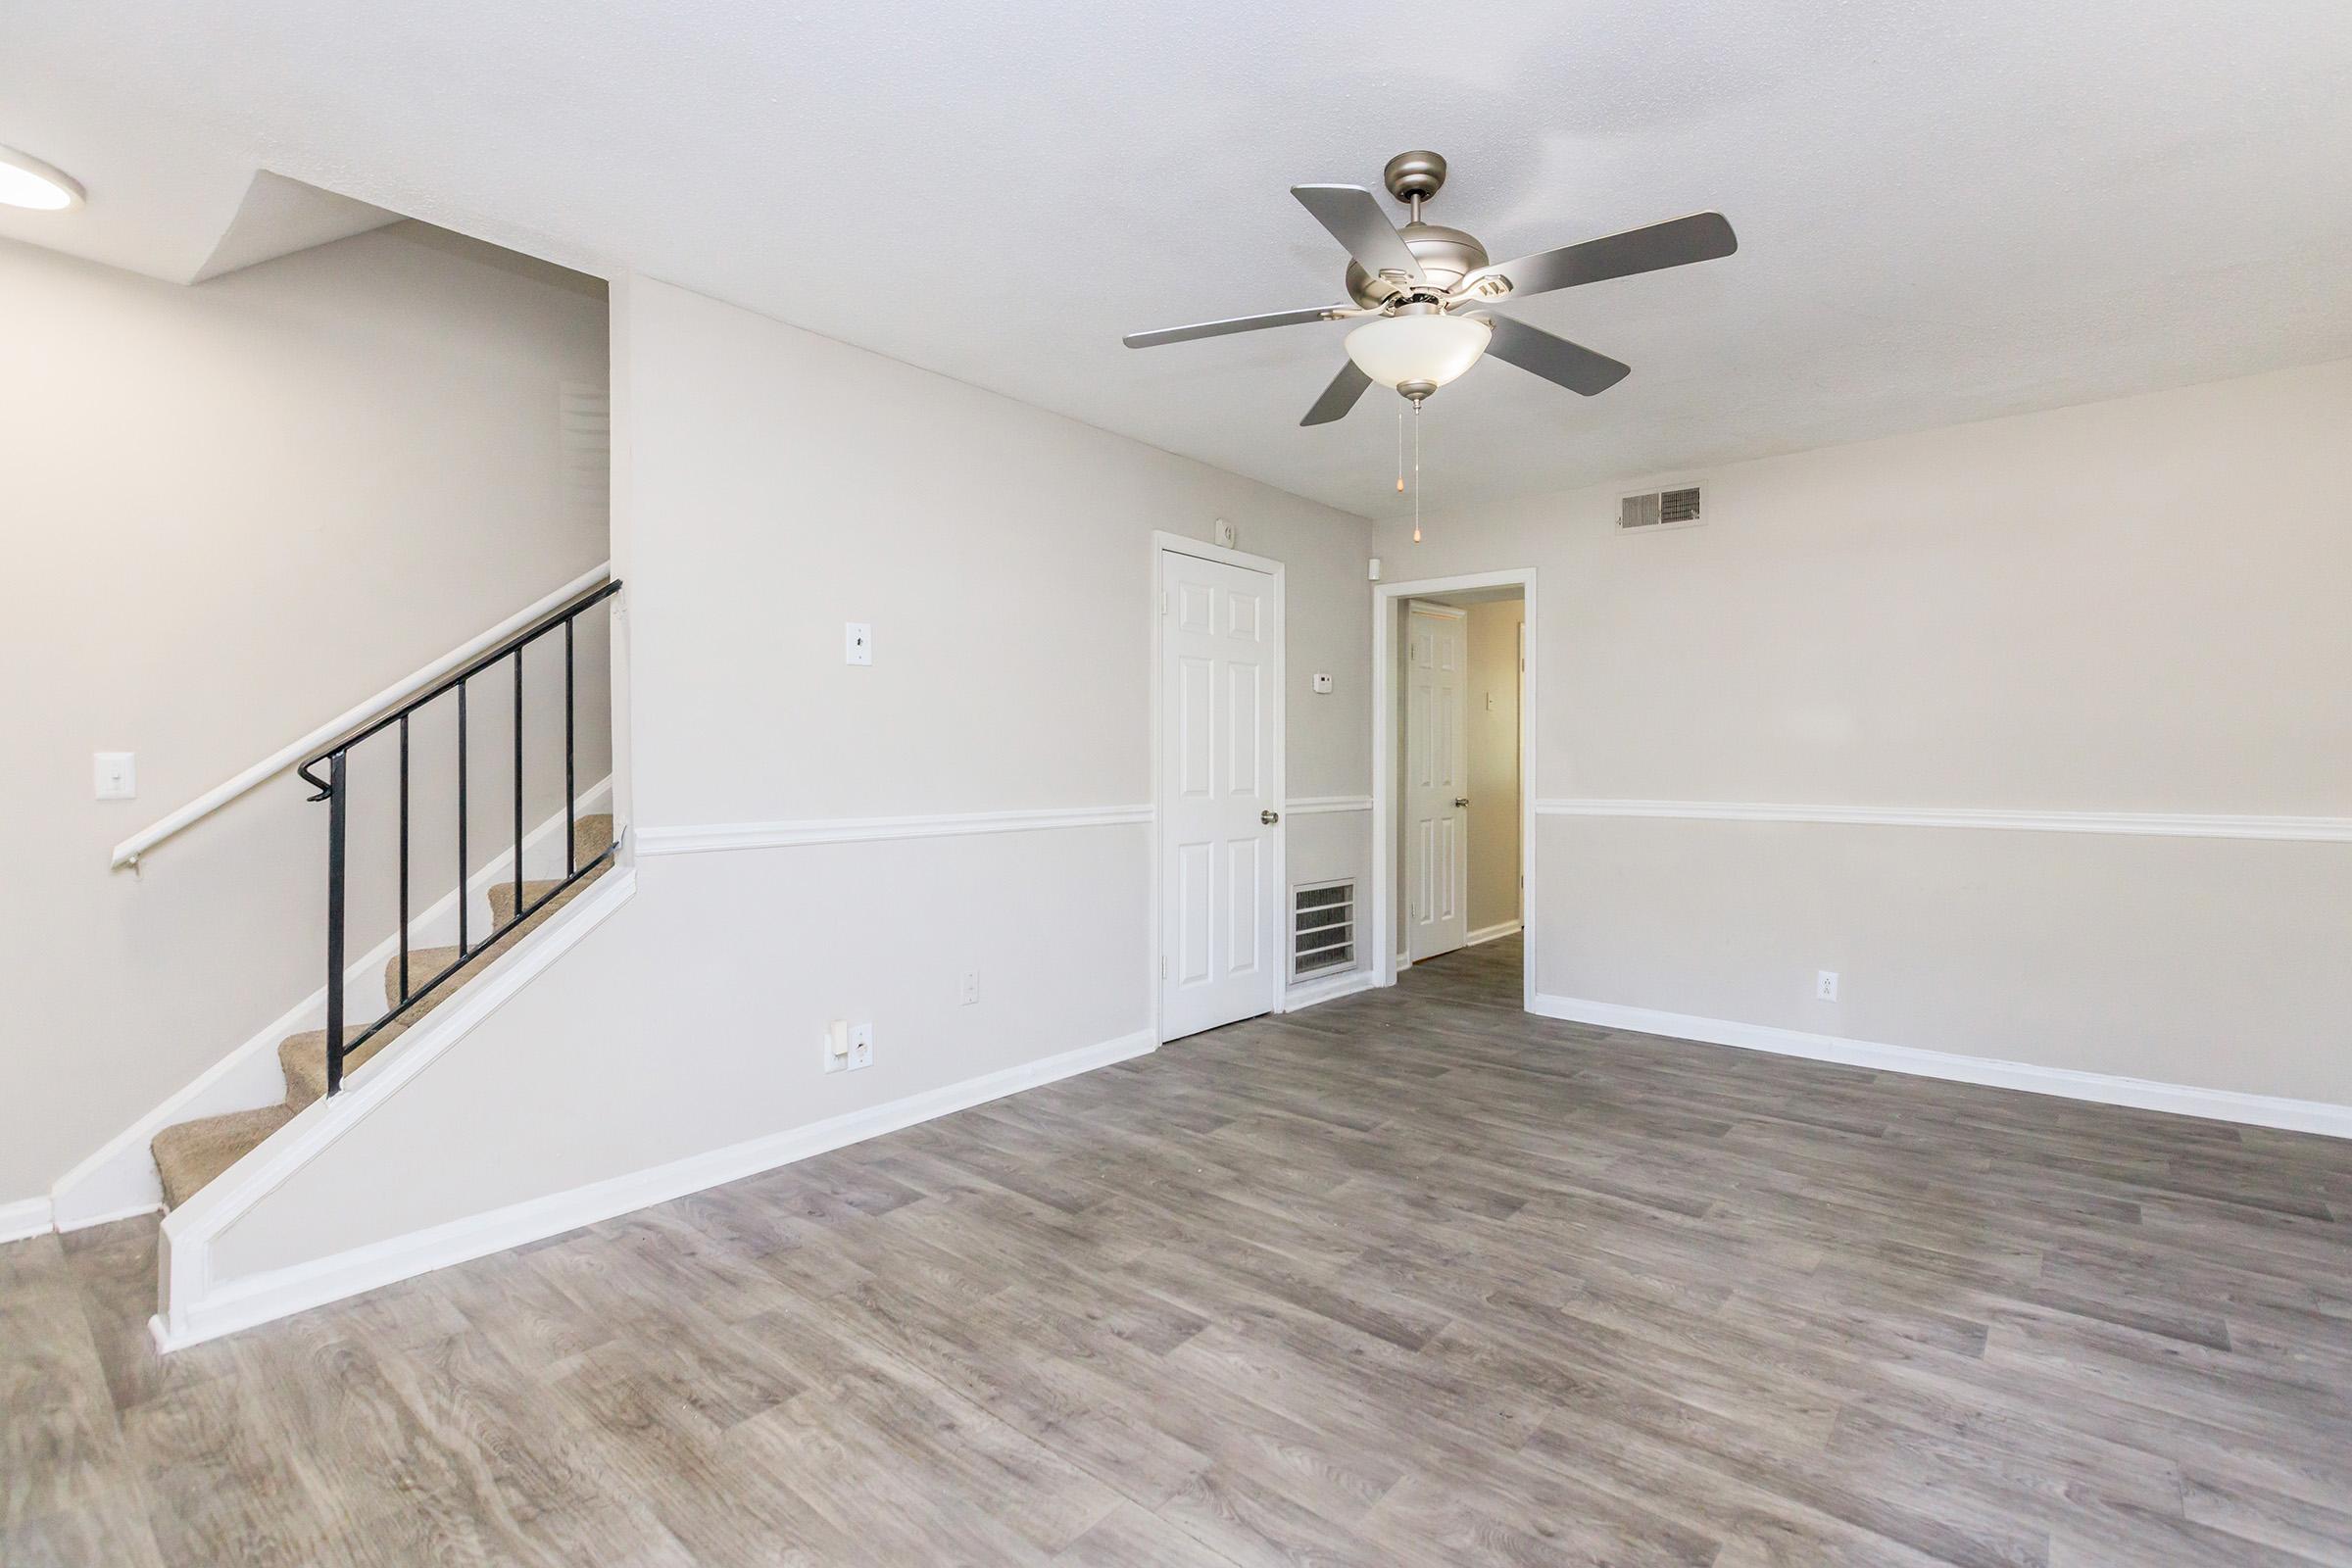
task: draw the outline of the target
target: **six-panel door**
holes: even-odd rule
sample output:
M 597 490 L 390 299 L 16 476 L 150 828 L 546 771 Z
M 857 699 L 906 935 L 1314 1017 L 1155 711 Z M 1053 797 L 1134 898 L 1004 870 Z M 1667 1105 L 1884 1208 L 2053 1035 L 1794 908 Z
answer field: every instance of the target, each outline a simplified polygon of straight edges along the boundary
M 1275 679 L 1280 605 L 1272 575 L 1168 551 L 1163 557 L 1162 828 L 1162 1037 L 1169 1040 L 1273 1009 L 1280 981 L 1280 892 L 1275 882 L 1276 782 Z
M 1408 957 L 1416 961 L 1463 947 L 1467 933 L 1467 871 L 1466 849 L 1467 733 L 1463 719 L 1467 655 L 1466 616 L 1458 609 L 1413 604 L 1408 614 L 1405 741 L 1405 905 Z

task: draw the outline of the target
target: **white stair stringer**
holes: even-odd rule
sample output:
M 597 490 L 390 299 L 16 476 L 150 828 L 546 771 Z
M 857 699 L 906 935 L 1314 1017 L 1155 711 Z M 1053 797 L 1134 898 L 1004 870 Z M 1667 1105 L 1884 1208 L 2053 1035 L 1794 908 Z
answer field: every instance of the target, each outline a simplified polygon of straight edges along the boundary
M 625 858 L 463 987 L 456 996 L 406 1030 L 396 1047 L 339 1094 L 308 1104 L 252 1152 L 165 1217 L 160 1234 L 161 1302 L 149 1328 L 159 1349 L 168 1351 L 284 1314 L 290 1308 L 244 1300 L 234 1281 L 218 1287 L 211 1270 L 213 1247 L 235 1222 L 380 1106 L 634 897 L 637 873 Z

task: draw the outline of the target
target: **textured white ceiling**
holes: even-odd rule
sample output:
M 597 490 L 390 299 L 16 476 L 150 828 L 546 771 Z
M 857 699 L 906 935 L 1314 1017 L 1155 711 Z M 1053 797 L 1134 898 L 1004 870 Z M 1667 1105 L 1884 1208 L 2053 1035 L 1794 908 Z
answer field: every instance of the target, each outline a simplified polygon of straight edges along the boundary
M 1375 392 L 1341 425 L 1302 431 L 1296 421 L 1343 357 L 1334 322 L 1140 352 L 1119 346 L 1122 331 L 1336 300 L 1344 258 L 1286 192 L 1302 180 L 1374 184 L 1391 152 L 1427 144 L 1453 162 L 1431 219 L 1476 231 L 1498 258 L 1710 207 L 1732 218 L 1743 246 L 1735 259 L 1522 302 L 1516 313 L 1633 364 L 1628 382 L 1587 401 L 1491 362 L 1432 400 L 1427 417 L 1429 504 L 1446 507 L 2352 354 L 2352 7 L 2339 0 L 1609 1 L 1440 7 L 1199 0 L 1180 8 L 1073 3 L 775 4 L 768 0 L 573 0 L 563 7 L 434 0 L 363 7 L 291 0 L 173 7 L 123 0 L 13 0 L 0 11 L 0 139 L 70 169 L 91 193 L 78 214 L 0 217 L 0 233 L 179 278 L 211 256 L 261 168 L 597 272 L 635 269 L 1363 514 L 1395 512 L 1393 402 Z

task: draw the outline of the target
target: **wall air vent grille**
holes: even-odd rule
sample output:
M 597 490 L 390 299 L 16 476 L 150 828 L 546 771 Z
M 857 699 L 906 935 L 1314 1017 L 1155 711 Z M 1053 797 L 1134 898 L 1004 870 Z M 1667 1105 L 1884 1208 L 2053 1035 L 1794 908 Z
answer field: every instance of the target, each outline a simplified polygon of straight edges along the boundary
M 559 417 L 564 463 L 563 482 L 565 505 L 574 519 L 604 530 L 610 523 L 611 420 L 609 389 L 566 381 L 559 387 Z
M 1622 497 L 1618 526 L 1622 530 L 1695 526 L 1703 521 L 1700 487 L 1692 485 L 1677 487 Z
M 1353 881 L 1337 881 L 1295 887 L 1292 977 L 1296 979 L 1354 965 L 1355 902 Z

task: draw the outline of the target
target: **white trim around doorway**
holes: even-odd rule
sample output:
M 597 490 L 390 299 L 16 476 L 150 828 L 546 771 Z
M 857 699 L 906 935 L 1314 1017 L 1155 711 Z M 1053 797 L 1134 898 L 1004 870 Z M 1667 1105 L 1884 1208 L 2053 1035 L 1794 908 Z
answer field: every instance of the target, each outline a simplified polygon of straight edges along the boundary
M 1374 585 L 1373 710 L 1374 716 L 1373 778 L 1374 822 L 1372 923 L 1379 985 L 1394 985 L 1400 967 L 1394 922 L 1395 892 L 1396 885 L 1396 727 L 1395 707 L 1396 619 L 1401 600 L 1517 585 L 1523 592 L 1526 648 L 1541 649 L 1536 568 L 1527 567 Z M 1524 662 L 1520 733 L 1520 788 L 1523 957 L 1523 1007 L 1534 1011 L 1540 936 L 1537 918 L 1533 775 L 1530 763 L 1535 754 L 1540 711 L 1538 661 L 1530 657 Z

